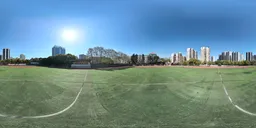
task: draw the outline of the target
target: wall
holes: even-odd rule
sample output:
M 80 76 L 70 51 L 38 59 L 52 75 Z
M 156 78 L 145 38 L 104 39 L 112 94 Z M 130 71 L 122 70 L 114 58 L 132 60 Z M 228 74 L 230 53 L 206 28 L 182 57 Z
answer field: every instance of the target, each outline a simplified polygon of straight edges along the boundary
M 73 69 L 90 69 L 91 67 L 91 65 L 89 64 L 72 64 L 71 67 Z
M 116 67 L 130 66 L 133 66 L 130 64 L 93 64 L 90 66 L 94 69 L 99 68 L 103 68 Z

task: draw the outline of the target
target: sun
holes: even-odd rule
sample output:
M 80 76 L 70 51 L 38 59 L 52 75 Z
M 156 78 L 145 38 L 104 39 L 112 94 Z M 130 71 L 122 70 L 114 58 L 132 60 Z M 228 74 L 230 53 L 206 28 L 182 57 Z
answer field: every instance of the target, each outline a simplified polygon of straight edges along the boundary
M 70 42 L 75 41 L 76 41 L 77 37 L 77 32 L 74 30 L 63 30 L 62 35 L 63 40 L 68 41 L 72 41 Z

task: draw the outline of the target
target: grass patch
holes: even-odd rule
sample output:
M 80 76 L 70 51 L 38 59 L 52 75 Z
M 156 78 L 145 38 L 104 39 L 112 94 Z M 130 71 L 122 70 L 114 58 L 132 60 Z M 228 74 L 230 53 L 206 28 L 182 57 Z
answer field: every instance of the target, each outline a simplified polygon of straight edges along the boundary
M 88 127 L 92 128 L 105 127 L 113 128 L 128 127 L 144 127 L 148 128 L 163 127 L 197 127 L 249 127 L 254 126 L 255 117 L 243 113 L 235 108 L 229 101 L 224 92 L 220 78 L 217 69 L 163 68 L 129 68 L 121 70 L 106 71 L 104 70 L 89 70 L 86 82 L 84 81 L 86 70 L 73 70 L 46 68 L 34 68 L 18 69 L 2 67 L 0 69 L 0 114 L 6 114 L 23 116 L 26 115 L 39 115 L 57 112 L 68 106 L 74 99 L 81 86 L 84 85 L 83 90 L 77 102 L 71 109 L 60 115 L 51 118 L 35 119 L 16 119 L 0 118 L 1 127 L 35 127 L 60 128 L 68 127 L 81 128 Z M 247 110 L 256 113 L 256 104 L 255 77 L 254 68 L 246 69 L 219 69 L 222 75 L 224 83 L 234 103 Z

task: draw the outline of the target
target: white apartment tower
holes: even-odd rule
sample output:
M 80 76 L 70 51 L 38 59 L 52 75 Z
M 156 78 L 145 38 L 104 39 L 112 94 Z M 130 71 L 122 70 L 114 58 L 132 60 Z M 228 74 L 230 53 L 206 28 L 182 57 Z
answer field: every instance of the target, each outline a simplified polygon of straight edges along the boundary
M 184 58 L 183 59 L 182 53 L 178 52 L 180 53 L 172 53 L 171 56 L 171 63 L 182 63 Z
M 171 63 L 175 63 L 176 61 L 176 53 L 172 53 L 171 56 Z
M 195 59 L 198 59 L 198 53 L 199 52 L 195 51 Z
M 208 47 L 201 47 L 201 59 L 200 57 L 201 61 L 202 62 L 209 62 L 210 60 L 210 48 Z
M 192 48 L 187 48 L 187 58 L 186 59 L 187 61 L 193 58 L 194 59 L 198 59 L 198 55 L 197 51 L 196 51 Z
M 178 58 L 177 63 L 182 63 L 183 62 L 183 58 L 182 53 L 179 52 L 178 54 Z

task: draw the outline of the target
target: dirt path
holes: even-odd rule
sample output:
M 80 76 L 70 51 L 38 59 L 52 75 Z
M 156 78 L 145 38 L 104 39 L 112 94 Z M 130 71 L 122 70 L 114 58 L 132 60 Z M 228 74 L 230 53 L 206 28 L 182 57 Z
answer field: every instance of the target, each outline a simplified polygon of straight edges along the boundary
M 39 68 L 36 66 L 25 66 L 13 65 L 9 65 L 6 67 L 11 68 Z

